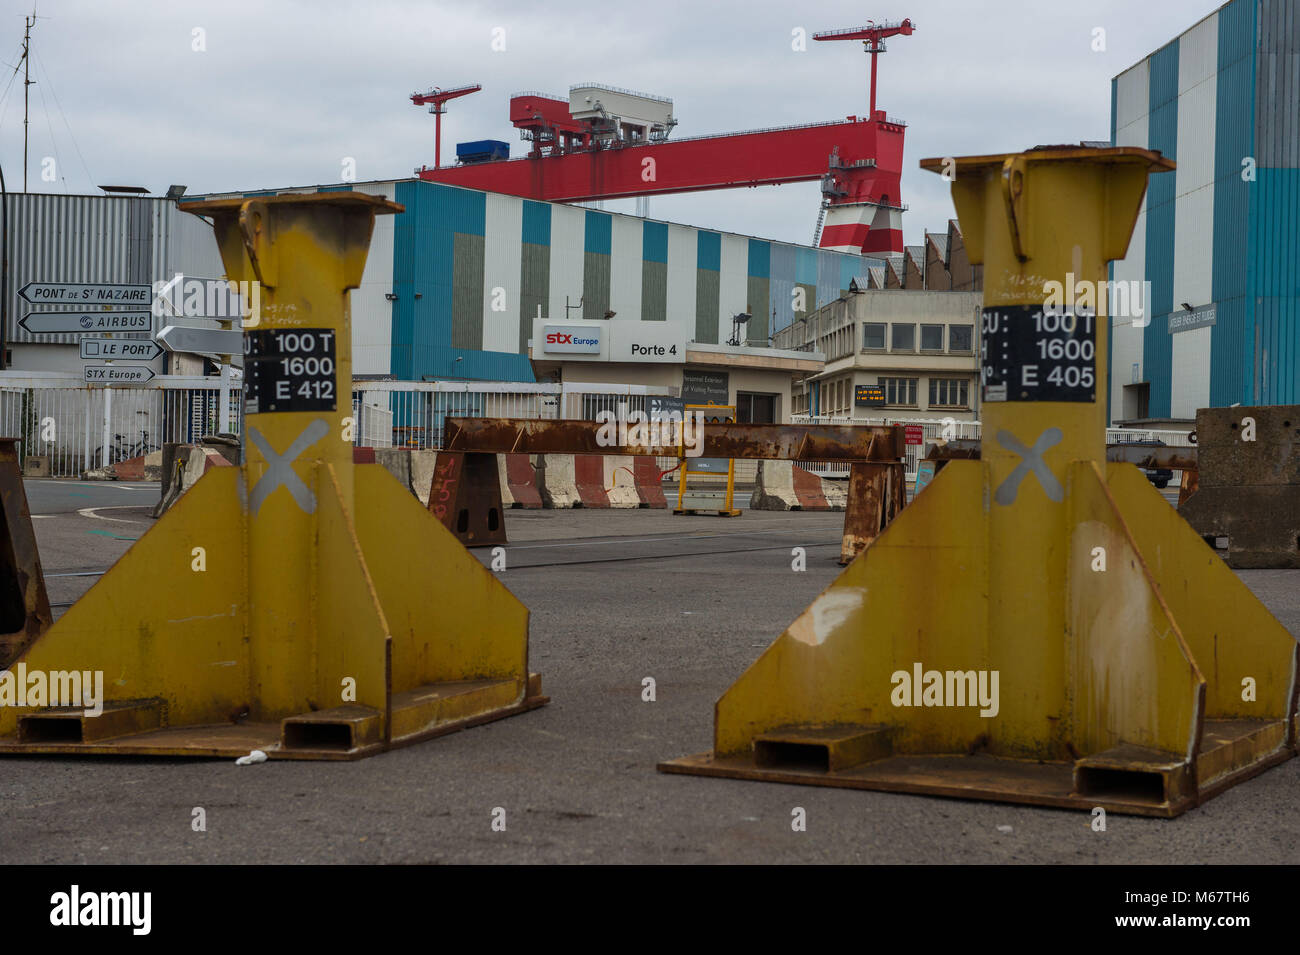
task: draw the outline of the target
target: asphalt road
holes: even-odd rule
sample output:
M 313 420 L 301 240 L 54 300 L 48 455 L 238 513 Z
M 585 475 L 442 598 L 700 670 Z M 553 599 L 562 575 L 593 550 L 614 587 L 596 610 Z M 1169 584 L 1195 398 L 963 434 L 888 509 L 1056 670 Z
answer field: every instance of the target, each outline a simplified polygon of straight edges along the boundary
M 658 760 L 709 749 L 714 700 L 836 574 L 841 514 L 747 512 L 741 519 L 675 518 L 665 511 L 511 511 L 506 520 L 511 539 L 503 580 L 531 609 L 531 662 L 553 702 L 539 710 L 354 763 L 274 762 L 241 768 L 230 761 L 16 758 L 0 760 L 0 863 L 77 862 L 261 863 L 326 862 L 817 862 L 1300 863 L 1300 760 L 1291 760 L 1172 821 L 1110 816 L 1107 832 L 1093 832 L 1088 813 L 889 794 L 662 775 L 654 769 Z M 52 576 L 78 568 L 103 568 L 150 524 L 143 505 L 86 513 L 63 498 L 85 488 L 29 482 L 36 528 L 52 590 L 69 599 L 92 579 Z M 1300 571 L 1256 571 L 1241 574 L 1293 633 L 1300 633 Z M 807 572 L 792 573 L 790 548 L 807 547 Z M 641 680 L 656 678 L 658 702 L 641 701 Z M 791 831 L 793 808 L 807 811 L 807 832 Z M 206 811 L 207 832 L 190 828 L 195 807 Z M 492 831 L 493 810 L 505 809 L 506 832 Z

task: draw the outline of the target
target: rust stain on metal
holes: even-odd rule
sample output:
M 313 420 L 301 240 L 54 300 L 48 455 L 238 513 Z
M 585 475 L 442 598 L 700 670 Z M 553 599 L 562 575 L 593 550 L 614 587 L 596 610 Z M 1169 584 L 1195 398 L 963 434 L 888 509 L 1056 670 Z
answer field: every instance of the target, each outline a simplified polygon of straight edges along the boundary
M 906 450 L 903 426 L 759 424 L 708 423 L 701 426 L 701 456 L 741 459 L 894 462 L 901 460 Z M 567 419 L 553 420 L 448 417 L 445 423 L 445 450 L 496 453 L 553 453 L 678 456 L 680 449 L 678 442 L 603 444 L 598 440 L 603 426 L 593 421 Z

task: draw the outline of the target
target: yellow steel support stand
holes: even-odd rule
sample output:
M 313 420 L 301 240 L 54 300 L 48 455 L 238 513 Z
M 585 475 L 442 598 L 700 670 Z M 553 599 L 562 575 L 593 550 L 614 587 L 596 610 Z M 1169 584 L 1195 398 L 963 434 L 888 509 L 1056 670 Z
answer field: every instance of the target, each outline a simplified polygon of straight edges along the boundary
M 717 476 L 718 472 L 710 469 L 701 470 L 692 468 L 692 463 L 697 467 L 702 463 L 701 459 L 686 456 L 684 448 L 679 448 L 679 484 L 676 507 L 672 510 L 674 515 L 694 515 L 713 513 L 721 517 L 733 517 L 742 515 L 742 511 L 734 507 L 734 486 L 735 458 L 727 458 L 726 486 L 723 491 L 689 487 L 689 476 Z M 735 423 L 736 409 L 735 405 L 717 405 L 709 404 L 684 405 L 684 412 L 688 417 L 699 412 L 706 424 Z M 715 463 L 717 459 L 707 459 Z
M 261 283 L 261 309 L 245 329 L 246 409 L 243 466 L 210 471 L 75 605 L 23 654 L 0 665 L 29 674 L 62 672 L 102 673 L 104 713 L 88 716 L 85 707 L 0 707 L 0 753 L 30 752 L 234 756 L 259 748 L 273 758 L 353 758 L 541 706 L 540 681 L 528 672 L 528 613 L 525 607 L 381 466 L 352 464 L 350 289 L 359 286 L 375 215 L 402 211 L 399 205 L 356 192 L 194 202 L 185 209 L 212 218 L 229 279 Z
M 1296 753 L 1297 643 L 1132 464 L 1106 462 L 1107 339 L 1112 324 L 1133 319 L 1107 316 L 1106 262 L 1124 256 L 1150 173 L 1174 164 L 1147 150 L 1043 148 L 1020 154 L 922 162 L 924 168 L 955 173 L 953 196 L 972 262 L 985 264 L 982 351 L 984 394 L 981 460 L 951 460 L 935 479 L 737 681 L 717 702 L 713 752 L 662 763 L 662 771 L 975 798 L 1170 817 Z

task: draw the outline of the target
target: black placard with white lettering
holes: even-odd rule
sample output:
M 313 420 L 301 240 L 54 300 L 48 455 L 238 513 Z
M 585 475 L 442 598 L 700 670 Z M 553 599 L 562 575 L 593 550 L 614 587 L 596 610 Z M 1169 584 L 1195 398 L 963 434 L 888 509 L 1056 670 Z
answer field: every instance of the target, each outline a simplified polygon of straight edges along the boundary
M 982 316 L 982 361 L 981 378 L 984 400 L 990 402 L 1092 402 L 1096 400 L 1097 380 L 1097 320 L 1094 314 L 1080 310 L 1044 310 L 1043 306 L 1014 305 L 983 309 Z
M 245 361 L 245 414 L 277 412 L 337 411 L 335 346 L 336 330 L 325 328 L 248 330 L 244 337 Z

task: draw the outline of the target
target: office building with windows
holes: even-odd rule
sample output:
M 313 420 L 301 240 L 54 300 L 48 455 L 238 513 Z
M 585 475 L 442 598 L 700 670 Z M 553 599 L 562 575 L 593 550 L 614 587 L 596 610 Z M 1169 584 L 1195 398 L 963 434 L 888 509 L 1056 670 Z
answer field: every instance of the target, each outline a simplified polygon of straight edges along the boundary
M 887 416 L 895 418 L 975 420 L 978 416 L 978 326 L 982 297 L 981 292 L 891 289 L 851 291 L 776 334 L 773 344 L 779 349 L 814 350 L 825 355 L 824 369 L 793 384 L 791 397 L 793 413 L 861 420 Z

